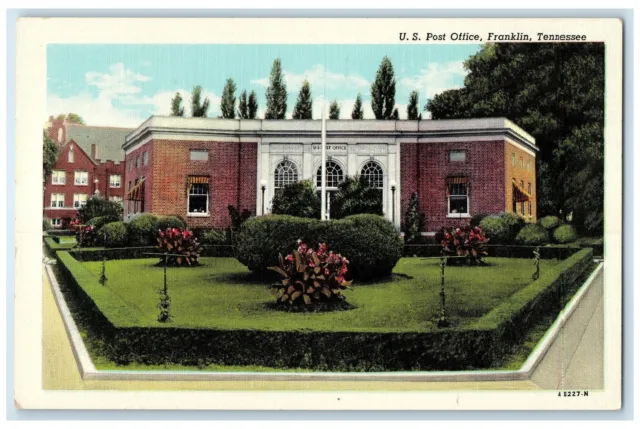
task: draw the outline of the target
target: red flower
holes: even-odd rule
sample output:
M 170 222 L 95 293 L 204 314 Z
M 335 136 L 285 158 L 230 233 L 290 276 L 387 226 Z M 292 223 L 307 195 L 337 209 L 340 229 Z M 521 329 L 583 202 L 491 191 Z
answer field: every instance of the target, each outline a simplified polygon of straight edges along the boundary
M 288 261 L 292 262 L 293 261 L 293 257 L 292 254 L 289 254 L 285 259 Z

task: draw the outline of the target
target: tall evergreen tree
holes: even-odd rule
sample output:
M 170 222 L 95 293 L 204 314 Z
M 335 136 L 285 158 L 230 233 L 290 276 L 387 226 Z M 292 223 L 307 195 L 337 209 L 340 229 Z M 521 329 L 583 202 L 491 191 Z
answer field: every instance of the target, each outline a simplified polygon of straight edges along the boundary
M 407 120 L 416 120 L 421 119 L 421 114 L 419 114 L 418 109 L 419 102 L 418 101 L 418 91 L 411 91 L 409 99 L 409 103 L 407 107 Z
M 238 108 L 238 117 L 241 119 L 248 119 L 248 112 L 247 95 L 246 90 L 243 90 L 239 99 Z
M 372 98 L 371 105 L 376 119 L 392 119 L 395 103 L 395 80 L 393 66 L 389 58 L 385 56 L 382 61 L 377 72 L 375 80 L 371 87 L 371 94 Z
M 362 97 L 360 93 L 358 93 L 352 112 L 351 117 L 355 120 L 359 120 L 363 119 Z
M 221 102 L 221 109 L 222 117 L 228 119 L 235 119 L 235 110 L 236 96 L 235 98 L 236 85 L 232 79 L 228 78 L 225 84 L 222 95 Z
M 209 106 L 209 99 L 205 98 L 201 103 L 202 90 L 202 86 L 195 86 L 192 92 L 192 117 L 207 117 L 207 113 Z
M 258 106 L 257 97 L 255 91 L 251 91 L 248 101 L 248 119 L 256 119 L 257 112 L 258 110 Z
M 390 118 L 388 119 L 397 120 L 399 119 L 399 112 L 397 108 L 394 108 L 394 109 Z
M 329 119 L 334 120 L 340 119 L 340 107 L 337 101 L 335 100 L 331 102 L 329 110 Z
M 58 145 L 43 131 L 43 179 L 45 183 L 50 176 L 52 172 L 53 167 L 56 162 L 58 157 L 59 149 Z
M 287 90 L 283 75 L 281 61 L 279 58 L 274 61 L 270 75 L 270 84 L 266 91 L 267 107 L 265 115 L 265 119 L 285 119 L 287 107 Z
M 425 215 L 420 210 L 418 196 L 416 192 L 413 192 L 409 201 L 403 224 L 403 229 L 405 233 L 405 242 L 410 243 L 416 242 L 420 237 L 425 228 Z
M 176 92 L 176 94 L 172 100 L 171 105 L 171 116 L 184 116 L 184 107 L 182 107 L 182 102 L 183 100 L 179 92 Z
M 507 117 L 534 137 L 540 150 L 536 158 L 538 216 L 574 213 L 572 223 L 582 226 L 588 233 L 603 233 L 604 189 L 603 133 L 604 121 L 604 45 L 597 43 L 576 44 L 566 43 L 510 43 L 485 45 L 465 62 L 465 68 L 469 71 L 463 88 L 446 91 L 436 96 L 426 104 L 434 119 L 481 117 Z
M 293 119 L 312 119 L 312 103 L 310 86 L 309 82 L 305 80 L 302 85 L 297 100 L 296 105 L 293 111 L 292 116 Z

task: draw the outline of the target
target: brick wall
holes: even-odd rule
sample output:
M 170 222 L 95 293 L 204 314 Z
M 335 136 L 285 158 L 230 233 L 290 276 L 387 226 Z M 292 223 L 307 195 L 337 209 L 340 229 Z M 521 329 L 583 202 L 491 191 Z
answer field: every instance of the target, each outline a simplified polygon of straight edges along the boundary
M 66 124 L 65 119 L 56 119 L 52 116 L 50 116 L 47 126 L 46 131 L 49 138 L 61 145 L 66 142 Z
M 505 178 L 503 159 L 504 149 L 504 141 L 487 142 L 429 143 L 402 143 L 401 154 L 402 218 L 406 212 L 409 199 L 414 191 L 418 192 L 421 210 L 425 213 L 427 231 L 435 232 L 444 227 L 450 227 L 468 224 L 469 218 L 448 218 L 448 203 L 446 177 L 452 175 L 469 177 L 469 216 L 482 213 L 496 213 L 504 211 L 505 202 L 504 198 Z M 449 161 L 449 153 L 453 150 L 466 151 L 466 161 Z
M 255 214 L 257 167 L 257 143 L 218 142 L 210 141 L 197 142 L 193 141 L 154 140 L 126 155 L 126 182 L 144 174 L 146 178 L 145 193 L 145 211 L 160 215 L 174 215 L 186 219 L 189 227 L 208 227 L 223 228 L 231 225 L 227 206 L 234 205 L 241 210 L 246 209 Z M 209 216 L 203 217 L 188 216 L 187 177 L 200 175 L 209 177 Z M 149 151 L 149 166 L 144 170 L 135 170 L 135 158 L 144 151 Z M 190 161 L 190 150 L 208 150 L 208 161 Z M 134 159 L 133 171 L 129 171 L 129 159 Z
M 145 177 L 144 204 L 144 208 L 141 202 L 137 203 L 138 212 L 142 211 L 143 207 L 145 212 L 153 212 L 154 208 L 149 185 L 153 179 L 153 170 L 152 166 L 153 158 L 153 145 L 148 143 L 127 154 L 122 167 L 124 172 L 123 188 L 125 220 L 129 214 L 134 214 L 135 205 L 134 201 L 127 200 L 129 188 L 135 185 L 136 179 L 141 180 Z M 144 153 L 147 153 L 147 165 L 144 164 Z M 139 158 L 138 166 L 136 168 L 136 159 Z M 170 168 L 171 164 L 164 166 Z M 178 213 L 170 213 L 173 215 L 178 215 Z
M 505 205 L 503 210 L 513 213 L 513 186 L 512 184 L 514 177 L 518 183 L 524 182 L 524 187 L 528 192 L 528 184 L 531 183 L 532 192 L 531 209 L 531 218 L 529 215 L 529 203 L 525 201 L 525 213 L 524 218 L 528 221 L 537 222 L 536 191 L 536 182 L 535 157 L 527 152 L 508 142 L 504 142 L 505 182 L 507 185 L 504 190 L 505 198 Z M 521 203 L 517 203 L 517 213 L 521 215 Z M 513 157 L 515 154 L 515 166 L 513 163 Z M 526 165 L 530 162 L 530 170 Z

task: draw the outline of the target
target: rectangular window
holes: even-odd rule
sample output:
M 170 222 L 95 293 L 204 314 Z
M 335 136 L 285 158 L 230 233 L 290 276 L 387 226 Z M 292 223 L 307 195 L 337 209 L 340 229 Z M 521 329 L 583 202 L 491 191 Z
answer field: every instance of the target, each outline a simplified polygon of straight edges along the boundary
M 143 160 L 143 164 L 145 167 L 148 163 L 148 154 L 147 152 L 143 152 L 142 158 Z
M 208 178 L 204 178 L 203 180 L 197 180 L 200 178 L 191 178 L 192 183 L 189 183 L 189 193 L 188 210 L 189 214 L 195 214 L 197 213 L 208 214 L 208 209 L 209 189 Z M 206 179 L 206 183 L 200 183 L 205 181 Z
M 127 209 L 127 213 L 130 213 L 131 211 L 131 201 L 132 200 L 128 199 Z M 130 180 L 128 183 L 128 192 L 130 192 L 132 188 L 132 183 Z
M 512 153 L 512 165 L 515 166 L 516 164 L 516 154 L 514 153 Z
M 532 203 L 533 202 L 529 201 L 529 216 L 532 216 Z
M 528 184 L 528 192 L 531 196 L 532 192 L 532 185 L 530 181 Z
M 449 153 L 449 157 L 451 162 L 458 162 L 458 161 L 462 162 L 466 161 L 466 151 L 450 151 Z
M 86 194 L 74 194 L 74 208 L 79 208 L 85 205 L 87 201 L 88 195 Z
M 523 157 L 520 157 L 520 168 L 524 169 L 524 161 Z
M 59 218 L 54 218 L 56 219 L 51 219 L 51 222 L 52 226 L 58 227 L 61 226 L 61 219 Z
M 133 167 L 133 161 L 131 158 L 129 161 L 129 171 L 132 171 Z
M 530 172 L 531 172 L 531 160 L 528 160 L 527 163 L 527 171 Z
M 76 171 L 74 175 L 74 184 L 77 185 L 84 186 L 88 185 L 88 172 L 84 171 Z
M 190 153 L 190 160 L 193 161 L 208 161 L 208 151 L 206 150 L 191 150 Z
M 110 187 L 113 188 L 120 188 L 121 186 L 121 175 L 110 175 Z
M 64 171 L 59 170 L 55 170 L 53 171 L 52 172 L 52 184 L 55 185 L 64 185 L 66 181 L 66 172 Z
M 51 194 L 51 207 L 54 208 L 60 208 L 64 207 L 64 194 L 60 193 L 53 193 L 55 194 Z
M 139 168 L 140 164 L 140 156 L 137 156 L 135 162 L 135 167 L 138 168 Z
M 71 146 L 68 153 L 68 162 L 70 163 L 74 163 L 74 151 L 73 146 Z
M 136 200 L 134 200 L 134 206 L 133 210 L 134 214 L 137 213 L 138 213 L 138 203 L 140 203 Z M 139 179 L 135 179 L 134 182 L 134 187 L 139 183 Z
M 521 203 L 521 214 L 524 215 L 525 213 L 525 203 L 523 200 Z
M 468 183 L 459 183 L 457 184 L 449 184 L 449 214 L 468 214 Z

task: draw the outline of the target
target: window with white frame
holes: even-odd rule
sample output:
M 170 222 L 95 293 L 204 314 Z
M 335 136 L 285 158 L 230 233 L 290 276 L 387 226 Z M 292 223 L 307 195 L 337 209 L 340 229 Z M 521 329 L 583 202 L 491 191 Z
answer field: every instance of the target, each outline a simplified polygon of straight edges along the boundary
M 450 151 L 449 154 L 450 162 L 462 162 L 466 161 L 466 151 L 462 150 L 458 150 L 454 151 Z
M 88 172 L 84 171 L 76 171 L 74 174 L 74 184 L 83 186 L 88 185 Z
M 531 160 L 528 160 L 527 163 L 527 171 L 530 172 L 531 172 Z
M 66 181 L 66 172 L 61 170 L 53 170 L 52 173 L 52 184 L 55 185 L 64 185 Z
M 344 180 L 344 174 L 341 166 L 333 161 L 326 161 L 326 182 L 325 184 L 327 188 L 337 188 L 340 183 Z M 322 169 L 319 167 L 317 171 L 317 187 L 321 189 L 322 181 Z
M 469 185 L 467 179 L 460 179 L 456 180 L 452 180 L 448 185 L 449 200 L 448 203 L 449 207 L 448 212 L 451 215 L 465 215 L 469 214 Z
M 512 153 L 512 165 L 515 166 L 516 164 L 516 154 L 514 153 Z
M 136 156 L 135 165 L 136 168 L 139 168 L 140 164 L 140 156 Z
M 142 159 L 143 164 L 145 167 L 148 163 L 148 154 L 147 152 L 143 152 Z
M 384 176 L 382 168 L 379 163 L 374 161 L 370 161 L 365 164 L 361 170 L 361 176 L 368 182 L 370 186 L 376 189 L 382 189 L 384 185 Z
M 59 218 L 53 218 L 55 219 L 51 219 L 51 222 L 52 226 L 57 227 L 61 226 L 62 224 L 61 219 Z
M 208 150 L 190 150 L 190 160 L 193 161 L 208 161 Z
M 189 178 L 189 183 L 188 214 L 208 214 L 209 210 L 209 177 L 196 177 L 194 176 Z
M 274 188 L 279 189 L 283 188 L 288 185 L 294 183 L 298 181 L 298 171 L 296 166 L 291 161 L 285 160 L 277 165 L 275 170 L 274 179 Z
M 64 194 L 62 193 L 55 193 L 51 194 L 51 207 L 54 208 L 60 208 L 64 207 Z
M 520 168 L 524 169 L 524 161 L 523 157 L 520 157 Z
M 110 175 L 110 187 L 113 188 L 120 188 L 121 186 L 121 175 Z
M 79 208 L 87 204 L 88 195 L 86 194 L 74 194 L 74 208 Z
M 71 145 L 68 154 L 68 162 L 70 163 L 74 163 L 75 158 L 74 154 L 74 150 L 73 145 Z

